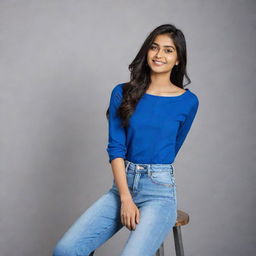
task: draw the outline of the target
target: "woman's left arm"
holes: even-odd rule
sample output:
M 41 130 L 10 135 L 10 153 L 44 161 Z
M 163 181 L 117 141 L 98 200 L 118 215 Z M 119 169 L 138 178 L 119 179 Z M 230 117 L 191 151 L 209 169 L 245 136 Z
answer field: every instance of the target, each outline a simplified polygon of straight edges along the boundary
M 195 118 L 198 109 L 199 103 L 199 101 L 197 97 L 195 97 L 193 101 L 189 112 L 185 120 L 182 124 L 178 131 L 176 139 L 175 152 L 175 156 L 176 156 L 184 142 Z

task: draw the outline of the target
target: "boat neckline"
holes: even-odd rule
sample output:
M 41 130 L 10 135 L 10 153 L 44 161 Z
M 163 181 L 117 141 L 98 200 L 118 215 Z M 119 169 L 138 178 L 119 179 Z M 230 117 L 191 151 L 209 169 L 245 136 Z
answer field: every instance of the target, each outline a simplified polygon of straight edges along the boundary
M 186 91 L 181 94 L 182 95 L 172 96 L 168 96 L 158 95 L 150 94 L 145 92 L 144 95 L 152 97 L 161 98 L 176 99 L 184 97 L 184 96 L 190 92 L 189 88 L 185 88 Z

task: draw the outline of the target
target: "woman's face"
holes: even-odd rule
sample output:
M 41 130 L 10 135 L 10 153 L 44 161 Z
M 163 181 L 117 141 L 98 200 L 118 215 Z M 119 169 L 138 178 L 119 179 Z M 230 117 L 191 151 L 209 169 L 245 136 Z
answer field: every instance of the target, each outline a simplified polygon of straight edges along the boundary
M 170 72 L 175 64 L 178 64 L 176 47 L 175 46 L 172 39 L 166 34 L 162 34 L 157 36 L 150 47 L 147 54 L 147 62 L 151 70 L 152 71 L 156 73 L 169 72 Z

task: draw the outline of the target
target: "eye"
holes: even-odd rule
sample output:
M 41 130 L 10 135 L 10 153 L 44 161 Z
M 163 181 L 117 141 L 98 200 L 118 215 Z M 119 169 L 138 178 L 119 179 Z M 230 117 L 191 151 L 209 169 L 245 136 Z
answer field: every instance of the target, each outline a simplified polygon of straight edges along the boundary
M 168 54 L 169 53 L 174 52 L 171 50 L 167 49 Z
M 150 49 L 155 49 L 157 47 L 155 46 L 151 46 Z

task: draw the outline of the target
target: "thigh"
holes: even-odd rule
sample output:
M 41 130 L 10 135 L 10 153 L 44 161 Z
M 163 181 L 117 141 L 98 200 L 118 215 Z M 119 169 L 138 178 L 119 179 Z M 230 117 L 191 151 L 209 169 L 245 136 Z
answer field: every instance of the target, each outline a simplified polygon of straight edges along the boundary
M 177 211 L 175 202 L 172 200 L 153 200 L 143 205 L 140 209 L 140 222 L 136 226 L 135 230 L 131 231 L 128 239 L 122 251 L 121 256 L 142 256 L 153 256 L 156 252 L 169 233 L 172 229 L 175 224 L 177 216 Z
M 94 202 L 73 224 L 58 242 L 54 250 L 53 255 L 56 256 L 80 256 L 78 255 L 84 256 L 88 255 L 111 237 L 119 230 L 123 227 L 120 217 L 120 200 L 116 194 L 111 191 L 108 191 Z

